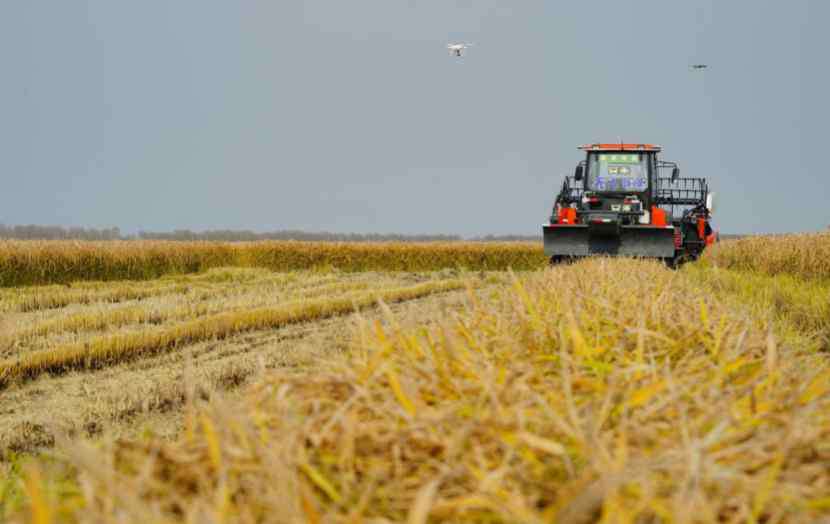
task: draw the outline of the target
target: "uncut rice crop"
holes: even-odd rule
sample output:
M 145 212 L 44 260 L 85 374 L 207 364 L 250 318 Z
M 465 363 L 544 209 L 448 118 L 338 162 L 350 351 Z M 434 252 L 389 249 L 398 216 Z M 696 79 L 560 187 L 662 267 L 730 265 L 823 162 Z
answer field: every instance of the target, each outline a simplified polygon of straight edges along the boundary
M 690 264 L 682 269 L 688 276 L 720 296 L 730 294 L 749 306 L 753 315 L 759 318 L 779 319 L 782 328 L 815 340 L 819 346 L 830 353 L 830 279 L 801 278 L 792 274 L 778 274 L 772 275 L 758 271 L 743 271 L 731 269 L 713 269 L 697 264 Z
M 279 271 L 303 270 L 313 268 L 334 268 L 349 272 L 372 271 L 430 271 L 448 268 L 465 268 L 471 270 L 537 269 L 543 267 L 546 261 L 539 243 L 478 243 L 474 242 L 418 243 L 355 243 L 274 241 L 239 243 L 151 241 L 76 242 L 68 241 L 0 241 L 0 287 L 54 284 L 88 280 L 137 280 L 157 278 L 164 275 L 194 273 L 221 266 L 256 267 Z
M 771 275 L 790 275 L 807 279 L 830 279 L 830 233 L 795 234 L 772 236 L 755 236 L 721 242 L 707 250 L 704 259 L 707 263 L 720 267 L 745 271 L 753 271 Z
M 83 280 L 142 280 L 158 278 L 162 275 L 192 273 L 219 266 L 234 266 L 236 256 L 230 244 L 214 244 L 162 242 L 136 242 L 18 241 L 6 240 L 0 242 L 0 286 L 16 286 L 41 284 L 65 283 Z
M 52 499 L 38 468 L 26 475 L 30 516 L 50 514 L 84 522 L 435 522 L 439 521 L 592 523 L 597 522 L 820 522 L 830 508 L 830 362 L 826 354 L 779 337 L 766 319 L 749 315 L 738 294 L 699 283 L 692 273 L 670 271 L 655 263 L 626 260 L 592 260 L 572 266 L 519 276 L 509 285 L 470 294 L 467 310 L 431 329 L 401 328 L 390 314 L 387 324 L 364 325 L 348 354 L 310 371 L 270 373 L 254 386 L 241 404 L 215 403 L 206 410 L 189 410 L 181 438 L 173 443 L 155 439 L 118 443 L 99 449 L 69 444 L 75 482 L 84 490 Z

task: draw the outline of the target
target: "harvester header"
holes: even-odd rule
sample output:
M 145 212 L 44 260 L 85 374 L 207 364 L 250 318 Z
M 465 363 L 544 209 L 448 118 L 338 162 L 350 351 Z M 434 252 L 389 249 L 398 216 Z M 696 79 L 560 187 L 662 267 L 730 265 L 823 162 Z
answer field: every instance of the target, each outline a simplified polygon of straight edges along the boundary
M 658 159 L 662 147 L 651 144 L 596 143 L 578 147 L 587 155 L 577 166 L 573 176 L 565 178 L 548 223 L 543 226 L 544 248 L 552 263 L 575 258 L 596 255 L 618 255 L 638 257 L 660 258 L 673 266 L 685 261 L 696 259 L 717 237 L 710 225 L 713 200 L 705 178 L 681 178 L 678 164 Z M 660 176 L 666 170 L 670 170 L 670 176 Z

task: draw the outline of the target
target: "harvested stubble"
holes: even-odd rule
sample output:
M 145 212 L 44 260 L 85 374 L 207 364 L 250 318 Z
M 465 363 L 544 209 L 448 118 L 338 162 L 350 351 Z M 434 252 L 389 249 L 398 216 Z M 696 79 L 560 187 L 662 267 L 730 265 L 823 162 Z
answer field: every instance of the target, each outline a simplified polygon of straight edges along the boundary
M 220 313 L 279 306 L 285 303 L 316 298 L 341 296 L 349 292 L 389 289 L 400 286 L 400 282 L 381 274 L 371 274 L 371 280 L 354 280 L 347 277 L 305 275 L 301 278 L 297 278 L 298 273 L 292 273 L 290 279 L 275 280 L 272 273 L 266 272 L 269 277 L 233 286 L 223 285 L 203 291 L 195 296 L 184 294 L 174 300 L 150 304 L 145 303 L 114 307 L 109 306 L 84 308 L 77 312 L 40 319 L 0 334 L 0 358 L 56 345 L 54 338 L 64 339 L 99 331 L 107 331 L 127 327 L 138 328 L 190 320 Z M 58 344 L 68 342 L 58 340 Z
M 276 306 L 224 312 L 170 326 L 163 326 L 156 329 L 148 328 L 141 331 L 117 334 L 29 353 L 0 361 L 0 389 L 13 382 L 33 378 L 47 372 L 58 373 L 80 368 L 94 368 L 117 363 L 142 356 L 147 356 L 204 340 L 220 340 L 232 335 L 249 331 L 277 328 L 290 324 L 320 319 L 348 313 L 374 304 L 380 299 L 389 302 L 405 301 L 428 295 L 462 288 L 464 284 L 458 280 L 444 280 L 407 287 L 384 289 L 370 292 L 348 293 L 338 297 L 294 302 Z
M 720 267 L 745 271 L 753 271 L 773 275 L 789 274 L 805 279 L 830 279 L 830 233 L 814 233 L 773 236 L 756 236 L 722 242 L 707 250 L 704 260 L 713 265 Z
M 63 283 L 86 280 L 136 280 L 157 278 L 163 275 L 193 273 L 220 266 L 259 267 L 279 271 L 303 270 L 318 267 L 334 267 L 346 272 L 365 271 L 430 271 L 448 268 L 464 268 L 472 270 L 537 269 L 544 267 L 546 261 L 540 245 L 535 243 L 486 243 L 464 242 L 430 243 L 345 243 L 323 242 L 261 242 L 239 243 L 141 241 L 107 242 L 32 241 L 0 241 L 0 287 Z
M 65 285 L 51 285 L 11 288 L 0 294 L 0 311 L 17 312 L 29 312 L 63 308 L 72 305 L 115 304 L 172 295 L 191 295 L 197 299 L 204 299 L 216 296 L 218 288 L 223 288 L 222 294 L 231 295 L 268 286 L 278 286 L 289 285 L 299 277 L 297 272 L 275 273 L 265 269 L 243 268 L 214 268 L 201 274 L 170 276 L 151 281 L 77 282 Z M 337 275 L 320 275 L 320 280 L 336 281 Z M 304 280 L 300 285 L 304 285 L 308 282 Z
M 128 284 L 104 291 L 73 290 L 69 289 L 47 293 L 27 296 L 18 301 L 10 303 L 11 311 L 26 312 L 62 308 L 72 304 L 88 305 L 94 303 L 117 303 L 171 294 L 181 294 L 191 292 L 191 287 L 184 285 L 174 285 L 163 287 L 138 287 Z
M 370 286 L 368 282 L 347 282 L 302 288 L 302 293 L 264 295 L 260 293 L 240 294 L 235 297 L 230 293 L 222 294 L 217 293 L 210 302 L 200 301 L 163 308 L 154 308 L 143 305 L 131 305 L 118 308 L 98 309 L 91 311 L 84 311 L 39 322 L 28 328 L 16 330 L 6 336 L 0 336 L 0 348 L 25 343 L 51 335 L 71 333 L 75 334 L 123 327 L 128 325 L 147 324 L 157 325 L 173 321 L 189 320 L 211 314 L 274 305 L 284 301 L 314 298 L 325 295 L 342 294 L 349 291 L 367 290 Z
M 601 260 L 519 277 L 513 286 L 496 289 L 484 299 L 471 292 L 469 310 L 434 330 L 408 331 L 392 325 L 365 326 L 348 356 L 305 374 L 274 372 L 252 389 L 243 406 L 216 405 L 200 413 L 191 410 L 180 442 L 148 440 L 94 451 L 78 445 L 70 452 L 83 493 L 81 511 L 76 497 L 48 498 L 36 476 L 29 476 L 31 510 L 86 522 L 186 520 L 192 522 L 340 522 L 458 520 L 504 522 L 815 522 L 830 509 L 830 371 L 827 355 L 776 339 L 765 321 L 753 319 L 738 307 L 722 305 L 711 291 L 684 273 L 671 272 L 653 263 Z

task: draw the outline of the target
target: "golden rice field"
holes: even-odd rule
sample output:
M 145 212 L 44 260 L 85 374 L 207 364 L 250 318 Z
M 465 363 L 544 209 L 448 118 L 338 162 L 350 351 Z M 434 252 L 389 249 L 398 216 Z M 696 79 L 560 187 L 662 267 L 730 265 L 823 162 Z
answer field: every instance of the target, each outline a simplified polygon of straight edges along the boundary
M 830 279 L 830 233 L 809 233 L 794 235 L 783 235 L 775 237 L 749 237 L 716 245 L 708 254 L 707 259 L 722 267 L 746 271 L 760 272 L 769 275 L 790 275 L 811 279 Z
M 355 243 L 272 241 L 231 243 L 211 242 L 136 241 L 79 242 L 69 241 L 8 241 L 0 241 L 0 287 L 54 284 L 84 281 L 140 280 L 153 279 L 166 275 L 195 273 L 218 267 L 256 267 L 279 271 L 286 271 L 333 267 L 346 272 L 385 271 L 432 271 L 450 268 L 461 268 L 481 270 L 522 270 L 543 268 L 546 261 L 538 245 L 531 243 L 486 243 L 464 242 L 428 243 Z
M 830 519 L 830 279 L 815 254 L 830 249 L 830 235 L 724 241 L 698 262 L 675 271 L 650 261 L 600 259 L 529 271 L 491 271 L 488 265 L 463 264 L 441 271 L 357 271 L 361 262 L 312 264 L 317 270 L 273 272 L 280 266 L 254 265 L 107 283 L 95 281 L 0 289 L 0 444 L 7 451 L 0 482 L 0 519 L 12 522 L 297 522 L 816 523 Z M 42 422 L 51 416 L 60 421 L 55 429 Z M 12 402 L 27 408 L 10 414 Z

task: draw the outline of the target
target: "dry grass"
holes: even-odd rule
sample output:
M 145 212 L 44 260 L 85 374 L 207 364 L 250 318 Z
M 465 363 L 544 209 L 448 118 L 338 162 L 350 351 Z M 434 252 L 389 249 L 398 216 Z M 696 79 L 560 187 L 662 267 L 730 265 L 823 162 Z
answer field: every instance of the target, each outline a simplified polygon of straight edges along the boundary
M 830 233 L 818 233 L 794 235 L 749 237 L 720 243 L 708 250 L 705 259 L 711 264 L 724 268 L 763 273 L 769 275 L 791 275 L 806 279 L 830 279 Z
M 262 242 L 238 243 L 141 241 L 108 242 L 34 241 L 0 241 L 0 287 L 65 283 L 87 280 L 107 281 L 153 279 L 164 275 L 194 273 L 221 266 L 258 267 L 278 271 L 303 270 L 318 267 L 334 267 L 346 272 L 379 271 L 432 271 L 447 268 L 465 268 L 473 270 L 536 269 L 544 267 L 546 260 L 538 243 L 485 243 L 463 242 L 441 243 L 347 243 L 321 242 Z
M 705 283 L 692 271 L 672 272 L 653 262 L 595 260 L 524 276 L 481 295 L 471 294 L 466 310 L 435 328 L 423 329 L 365 324 L 348 354 L 311 371 L 269 373 L 253 387 L 242 404 L 215 402 L 206 410 L 189 410 L 182 437 L 174 443 L 152 439 L 117 443 L 98 449 L 67 443 L 71 470 L 32 469 L 25 475 L 31 517 L 48 513 L 69 521 L 336 522 L 472 520 L 502 522 L 816 522 L 830 510 L 830 367 L 827 354 L 816 350 L 809 332 L 792 337 L 777 330 L 799 316 L 757 315 L 758 302 L 715 274 Z M 779 297 L 780 304 L 798 297 L 798 293 Z

